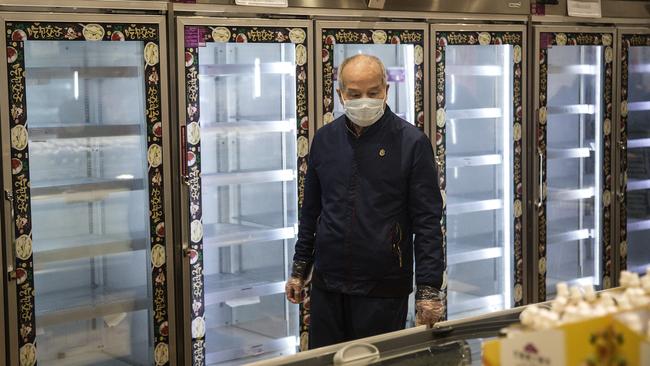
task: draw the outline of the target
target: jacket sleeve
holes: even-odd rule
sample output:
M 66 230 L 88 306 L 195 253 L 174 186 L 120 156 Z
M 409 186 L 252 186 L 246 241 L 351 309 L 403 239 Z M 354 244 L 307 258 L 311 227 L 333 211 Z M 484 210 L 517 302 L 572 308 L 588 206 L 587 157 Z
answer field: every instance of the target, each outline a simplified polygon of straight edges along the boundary
M 313 262 L 314 249 L 317 221 L 321 213 L 321 189 L 320 182 L 315 167 L 315 162 L 317 158 L 316 139 L 314 139 L 308 162 L 306 177 L 304 184 L 304 194 L 303 203 L 300 211 L 298 237 L 295 247 L 295 252 L 293 260 L 292 277 L 303 278 L 307 277 L 309 269 Z
M 414 243 L 416 284 L 418 289 L 425 288 L 436 290 L 440 290 L 443 283 L 443 275 L 445 268 L 442 243 L 441 221 L 443 204 L 438 182 L 438 176 L 431 143 L 426 135 L 422 135 L 415 144 L 409 182 L 409 212 L 415 237 Z

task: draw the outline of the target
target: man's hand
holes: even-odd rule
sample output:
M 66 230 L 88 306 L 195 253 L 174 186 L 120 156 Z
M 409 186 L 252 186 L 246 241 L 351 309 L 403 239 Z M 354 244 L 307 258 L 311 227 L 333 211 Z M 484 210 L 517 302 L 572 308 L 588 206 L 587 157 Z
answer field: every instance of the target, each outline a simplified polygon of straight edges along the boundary
M 303 297 L 304 281 L 300 278 L 294 277 L 290 277 L 285 286 L 285 291 L 287 298 L 290 302 L 294 304 L 298 304 L 303 301 Z
M 425 325 L 431 327 L 442 318 L 445 308 L 443 300 L 416 300 L 416 326 Z

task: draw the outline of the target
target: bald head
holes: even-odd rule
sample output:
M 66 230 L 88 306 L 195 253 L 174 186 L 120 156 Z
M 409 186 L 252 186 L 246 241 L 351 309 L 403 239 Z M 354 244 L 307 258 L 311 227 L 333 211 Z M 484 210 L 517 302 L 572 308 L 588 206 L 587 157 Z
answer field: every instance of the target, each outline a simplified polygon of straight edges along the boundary
M 339 67 L 338 76 L 339 87 L 344 91 L 349 80 L 362 78 L 375 79 L 379 81 L 383 87 L 387 85 L 386 70 L 382 61 L 376 56 L 364 54 L 357 54 L 344 60 Z
M 339 67 L 338 81 L 339 87 L 337 91 L 342 100 L 347 100 L 365 98 L 385 99 L 388 88 L 385 66 L 381 60 L 375 56 L 363 54 L 359 54 L 345 59 Z

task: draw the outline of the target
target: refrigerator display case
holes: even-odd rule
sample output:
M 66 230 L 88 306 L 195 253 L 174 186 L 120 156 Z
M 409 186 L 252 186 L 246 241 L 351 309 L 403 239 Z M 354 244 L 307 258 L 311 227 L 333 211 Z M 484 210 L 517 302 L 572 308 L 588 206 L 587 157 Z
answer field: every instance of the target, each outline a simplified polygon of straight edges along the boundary
M 434 93 L 436 124 L 436 157 L 439 167 L 439 179 L 445 205 L 442 225 L 447 264 L 447 294 L 448 316 L 452 319 L 505 309 L 515 304 L 522 305 L 524 278 L 522 247 L 524 218 L 523 201 L 523 147 L 525 104 L 524 97 L 525 55 L 524 26 L 487 26 L 433 25 L 432 29 L 435 65 Z
M 181 134 L 183 141 L 183 175 L 188 188 L 183 203 L 185 229 L 183 239 L 188 265 L 190 296 L 185 299 L 190 312 L 192 361 L 193 365 L 212 364 L 277 353 L 294 353 L 298 342 L 298 307 L 290 305 L 285 298 L 284 287 L 292 260 L 297 231 L 297 212 L 303 196 L 302 190 L 308 155 L 310 117 L 308 107 L 311 69 L 309 65 L 311 29 L 307 21 L 269 21 L 253 19 L 236 21 L 213 18 L 178 17 L 178 24 Z
M 650 30 L 646 28 L 620 28 L 618 34 L 620 53 L 620 78 L 619 107 L 618 111 L 620 119 L 619 158 L 619 238 L 620 268 L 638 272 L 645 272 L 646 267 L 650 266 L 650 249 L 647 244 L 650 233 Z
M 612 133 L 613 103 L 612 79 L 614 71 L 613 30 L 609 28 L 592 28 L 537 26 L 535 30 L 537 58 L 535 64 L 536 81 L 535 96 L 537 139 L 535 168 L 536 224 L 537 297 L 540 301 L 553 296 L 557 282 L 579 283 L 604 288 L 610 287 L 613 264 L 612 236 Z
M 38 347 L 38 362 L 49 365 L 92 364 L 108 363 L 118 365 L 168 365 L 171 353 L 170 339 L 173 335 L 174 311 L 170 298 L 173 289 L 167 279 L 172 273 L 168 260 L 171 256 L 168 192 L 170 158 L 166 135 L 168 124 L 167 115 L 164 17 L 155 16 L 124 16 L 0 13 L 4 57 L 3 68 L 2 129 L 5 235 L 9 291 L 8 307 L 10 358 L 21 365 L 35 365 Z

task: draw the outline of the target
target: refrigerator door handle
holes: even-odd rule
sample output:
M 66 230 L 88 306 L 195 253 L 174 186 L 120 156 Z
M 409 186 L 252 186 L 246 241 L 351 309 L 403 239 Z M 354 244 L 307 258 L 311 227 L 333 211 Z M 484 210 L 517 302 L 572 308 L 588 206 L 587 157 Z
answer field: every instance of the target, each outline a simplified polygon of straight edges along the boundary
M 9 281 L 16 280 L 17 276 L 15 268 L 14 268 L 16 260 L 16 244 L 14 224 L 15 223 L 14 212 L 14 199 L 13 192 L 9 190 L 4 190 L 4 196 L 5 200 L 9 202 L 10 206 L 10 225 L 8 229 L 10 233 L 11 250 L 11 254 L 8 259 L 7 266 L 7 273 Z
M 626 192 L 625 189 L 626 183 L 624 178 L 619 186 L 618 197 L 620 202 L 624 201 Z M 621 155 L 621 159 L 625 155 L 627 151 L 627 147 L 625 141 L 620 139 L 619 143 L 619 147 Z M 621 171 L 621 173 L 623 177 L 627 176 L 625 171 Z
M 543 175 L 544 169 L 543 162 L 544 164 L 544 155 L 541 149 L 542 148 L 538 148 L 538 152 L 539 172 L 539 176 L 538 195 L 539 195 L 538 199 L 536 203 L 538 209 L 541 209 L 544 203 Z

